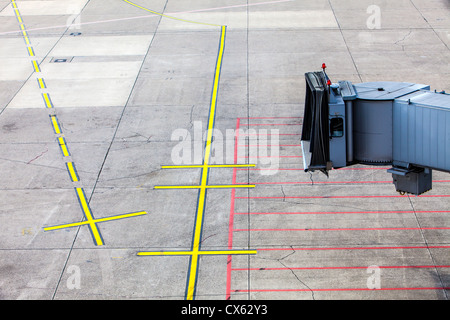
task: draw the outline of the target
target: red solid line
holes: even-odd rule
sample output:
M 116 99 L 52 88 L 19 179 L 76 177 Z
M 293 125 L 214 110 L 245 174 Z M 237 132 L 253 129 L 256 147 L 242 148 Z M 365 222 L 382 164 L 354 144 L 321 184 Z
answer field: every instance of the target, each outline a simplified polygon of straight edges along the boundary
M 390 181 L 317 181 L 311 182 L 311 181 L 289 182 L 254 182 L 251 184 L 262 185 L 275 185 L 296 184 L 310 184 L 308 185 L 315 184 L 375 184 L 392 183 L 391 179 Z M 439 183 L 446 183 L 450 182 L 450 180 L 435 180 L 432 182 Z M 239 184 L 244 184 L 242 183 L 236 183 Z
M 262 145 L 240 145 L 237 147 L 261 147 L 259 146 L 272 147 L 299 147 L 302 145 L 294 145 L 296 144 L 292 145 L 264 145 L 260 144 Z
M 288 215 L 303 214 L 354 214 L 366 214 L 399 213 L 450 213 L 450 211 L 415 211 L 406 211 L 408 210 L 402 211 L 391 211 L 387 210 L 389 211 L 358 211 L 352 212 L 354 211 L 342 212 L 327 212 L 323 211 L 315 212 L 236 212 L 233 214 L 248 215 L 246 214 L 253 215 L 274 215 L 278 214 L 282 215 L 284 214 Z
M 265 267 L 259 268 L 232 268 L 232 271 L 270 271 L 293 270 L 326 270 L 349 269 L 368 269 L 368 266 L 359 266 L 355 267 L 298 267 L 286 268 L 288 267 L 282 268 L 283 267 L 277 268 L 263 268 Z M 377 266 L 378 268 L 383 269 L 407 269 L 412 268 L 410 269 L 419 268 L 450 268 L 450 265 L 431 265 L 427 266 Z
M 268 120 L 273 119 L 302 119 L 305 117 L 242 117 L 239 119 L 251 119 L 249 120 L 258 119 L 270 119 Z
M 288 123 L 284 124 L 274 123 L 276 124 L 270 123 L 265 124 L 263 123 L 257 123 L 255 124 L 245 124 L 248 126 L 286 126 L 293 125 L 300 126 L 303 124 L 299 123 Z
M 256 136 L 263 135 L 270 136 L 275 134 L 268 134 L 270 133 L 264 134 L 258 134 L 260 133 L 255 134 L 243 133 L 242 136 Z M 295 136 L 300 135 L 302 134 L 286 133 L 280 133 L 275 135 L 281 136 L 285 135 L 286 136 Z
M 269 248 L 255 249 L 258 251 L 286 251 L 290 250 L 299 251 L 310 251 L 333 250 L 383 250 L 416 249 L 437 249 L 435 248 L 444 249 L 450 249 L 450 246 L 399 246 L 395 247 L 320 247 L 298 248 Z
M 345 168 L 332 169 L 335 170 L 386 170 L 391 169 L 388 167 L 371 167 L 357 168 L 347 167 L 343 167 Z
M 279 171 L 278 170 L 282 171 L 295 170 L 303 170 L 305 169 L 301 169 L 293 168 L 292 169 L 286 168 L 277 169 L 271 168 L 249 168 L 241 169 L 243 168 L 238 168 L 236 169 L 240 171 L 245 170 L 261 171 L 264 170 L 275 170 Z
M 273 184 L 277 185 L 286 184 L 361 184 L 382 183 L 392 183 L 392 181 L 314 181 L 313 183 L 310 181 L 304 181 L 300 182 L 257 182 L 252 184 Z
M 362 288 L 338 288 L 316 289 L 258 289 L 242 290 L 236 289 L 231 291 L 235 293 L 240 292 L 246 293 L 251 292 L 300 292 L 323 291 L 384 291 L 407 290 L 450 290 L 450 287 L 412 287 L 410 288 L 382 288 L 378 289 Z
M 249 158 L 253 159 L 257 158 L 255 159 L 262 158 L 302 158 L 302 156 L 240 156 L 237 158 Z
M 260 168 L 242 169 L 238 168 L 237 170 L 281 170 L 279 171 L 288 170 L 293 170 L 302 171 L 305 169 L 303 168 L 280 168 L 276 169 L 268 168 Z M 350 168 L 332 169 L 335 170 L 386 170 L 390 168 L 354 168 L 348 167 Z
M 230 218 L 229 219 L 228 243 L 228 249 L 231 250 L 233 245 L 233 233 L 234 223 L 235 201 L 235 189 L 233 188 L 231 192 Z M 226 294 L 226 300 L 230 299 L 231 287 L 232 254 L 227 257 Z M 234 163 L 237 164 L 238 143 L 239 135 L 240 122 L 240 118 L 238 118 L 236 124 L 236 128 L 237 132 L 235 136 L 234 160 Z M 235 184 L 237 179 L 237 168 L 233 168 L 232 184 Z
M 424 227 L 420 228 L 404 227 L 382 227 L 378 228 L 315 228 L 293 229 L 294 228 L 288 229 L 289 228 L 283 229 L 236 229 L 233 231 L 237 232 L 248 231 L 254 232 L 271 231 L 277 232 L 294 231 L 378 231 L 401 230 L 450 230 L 450 227 Z
M 408 196 L 402 195 L 369 195 L 365 196 L 299 196 L 277 197 L 236 197 L 236 199 L 340 199 L 363 198 L 405 198 Z M 431 198 L 450 197 L 450 195 L 420 195 L 416 197 L 419 198 Z

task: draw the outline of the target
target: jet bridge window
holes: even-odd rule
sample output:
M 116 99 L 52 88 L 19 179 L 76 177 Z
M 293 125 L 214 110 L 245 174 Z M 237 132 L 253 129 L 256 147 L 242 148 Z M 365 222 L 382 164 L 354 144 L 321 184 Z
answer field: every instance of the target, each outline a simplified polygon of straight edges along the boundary
M 344 133 L 344 125 L 343 118 L 342 118 L 336 117 L 338 118 L 332 118 L 330 121 L 330 135 L 332 138 L 343 137 Z

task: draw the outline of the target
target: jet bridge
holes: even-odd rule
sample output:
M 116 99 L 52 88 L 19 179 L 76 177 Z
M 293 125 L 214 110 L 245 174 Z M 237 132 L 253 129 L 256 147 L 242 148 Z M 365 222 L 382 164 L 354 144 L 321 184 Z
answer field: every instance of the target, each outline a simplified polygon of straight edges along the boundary
M 305 171 L 321 171 L 328 176 L 330 170 L 358 164 L 392 166 L 388 171 L 393 177 L 393 182 L 398 192 L 418 195 L 432 189 L 432 170 L 450 172 L 450 95 L 443 92 L 431 91 L 429 85 L 400 82 L 373 82 L 354 84 L 348 81 L 332 82 L 326 73 L 324 64 L 321 71 L 305 73 L 306 91 L 302 138 L 302 150 Z

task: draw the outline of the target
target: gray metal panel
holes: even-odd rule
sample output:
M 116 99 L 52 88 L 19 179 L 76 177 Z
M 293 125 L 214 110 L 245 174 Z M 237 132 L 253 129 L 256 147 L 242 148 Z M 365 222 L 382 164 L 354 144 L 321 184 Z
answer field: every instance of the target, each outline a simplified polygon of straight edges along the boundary
M 358 99 L 371 100 L 393 100 L 404 95 L 417 91 L 421 89 L 429 89 L 429 85 L 418 84 L 403 82 L 395 82 L 381 81 L 379 82 L 369 82 L 357 84 L 354 85 L 354 89 L 356 90 Z
M 374 163 L 392 163 L 392 109 L 393 101 L 380 101 L 360 100 L 358 99 L 353 102 L 353 146 L 354 160 L 367 164 Z
M 433 168 L 438 170 L 450 172 L 450 95 L 425 91 L 420 91 L 395 100 L 393 110 L 393 161 L 399 163 L 412 164 L 425 167 Z

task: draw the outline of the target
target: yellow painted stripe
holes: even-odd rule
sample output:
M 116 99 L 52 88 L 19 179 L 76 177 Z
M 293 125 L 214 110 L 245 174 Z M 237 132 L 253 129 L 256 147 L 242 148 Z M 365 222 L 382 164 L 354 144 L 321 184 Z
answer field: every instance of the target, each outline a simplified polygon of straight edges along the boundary
M 253 255 L 257 254 L 257 250 L 228 250 L 222 251 L 218 250 L 216 251 L 168 251 L 146 252 L 138 252 L 137 255 L 140 256 L 178 256 L 183 255 L 181 256 L 203 255 Z
M 47 108 L 51 108 L 53 107 L 50 99 L 50 95 L 48 93 L 44 93 L 42 94 Z
M 38 79 L 38 84 L 40 89 L 42 89 L 46 88 L 46 86 L 43 78 L 38 78 L 37 81 Z
M 187 287 L 186 298 L 188 300 L 193 300 L 194 298 L 195 288 L 198 275 L 198 262 L 199 256 L 198 254 L 201 242 L 201 235 L 203 219 L 204 209 L 206 201 L 206 191 L 207 185 L 208 171 L 210 170 L 205 167 L 202 171 L 200 191 L 199 194 L 193 241 L 192 248 L 193 254 L 191 257 L 189 276 Z M 221 25 L 221 33 L 219 51 L 216 64 L 214 82 L 209 115 L 208 130 L 205 152 L 204 165 L 208 167 L 211 150 L 212 137 L 216 108 L 219 80 L 224 50 L 226 27 Z
M 74 164 L 71 162 L 67 162 L 69 163 L 66 163 L 69 174 L 72 180 L 72 182 L 76 182 L 79 181 L 78 176 L 76 172 Z
M 179 21 L 196 24 L 203 25 L 219 27 L 221 25 L 207 23 L 194 21 L 183 19 L 171 16 L 170 16 L 154 11 L 138 5 L 132 2 L 127 0 L 122 0 L 125 2 L 131 5 L 146 11 L 160 16 L 163 17 Z
M 17 9 L 15 8 L 17 8 L 17 3 L 16 5 L 15 1 L 11 1 L 12 3 L 13 8 Z
M 84 190 L 81 188 L 76 188 L 76 192 L 86 218 L 87 222 L 88 222 L 95 241 L 97 246 L 102 246 L 103 244 L 99 231 L 96 225 L 91 212 L 88 204 L 85 197 Z
M 23 34 L 26 34 L 25 27 L 23 23 L 21 24 L 20 25 L 21 30 L 23 30 Z
M 173 165 L 161 166 L 162 169 L 174 169 L 193 168 L 241 168 L 252 167 L 256 167 L 256 165 L 254 164 L 241 164 L 243 165 L 235 164 L 232 164 L 228 165 Z
M 31 44 L 27 35 L 26 34 L 25 32 L 24 38 L 26 43 L 26 45 L 30 45 Z
M 90 223 L 89 221 L 84 221 L 80 222 L 68 224 L 65 224 L 56 226 L 48 227 L 44 227 L 44 231 L 52 231 L 62 229 L 79 226 L 86 225 Z
M 255 185 L 203 185 L 201 186 L 155 186 L 154 189 L 216 189 L 235 188 L 255 188 Z
M 56 134 L 60 134 L 61 132 L 56 116 L 51 116 L 51 120 L 54 130 Z
M 67 146 L 65 142 L 65 139 L 63 137 L 59 137 L 58 139 L 63 155 L 66 157 L 70 156 L 70 154 L 68 150 Z
M 41 72 L 39 65 L 36 60 L 32 60 L 32 64 L 36 73 Z
M 116 220 L 133 217 L 147 214 L 147 212 L 143 211 L 139 212 L 138 212 L 120 215 L 111 217 L 97 219 L 93 221 L 96 223 L 99 223 L 109 221 Z M 68 228 L 73 227 L 85 225 L 92 223 L 89 221 L 83 221 L 81 222 L 74 223 L 59 225 L 58 226 L 46 227 L 45 226 L 44 231 L 49 231 Z
M 34 51 L 32 47 L 27 47 L 29 56 L 34 57 L 35 56 Z
M 127 218 L 144 215 L 149 214 L 145 211 L 139 211 L 141 212 L 137 212 L 120 215 L 109 217 L 97 219 L 94 221 L 99 222 L 103 222 L 110 221 Z

